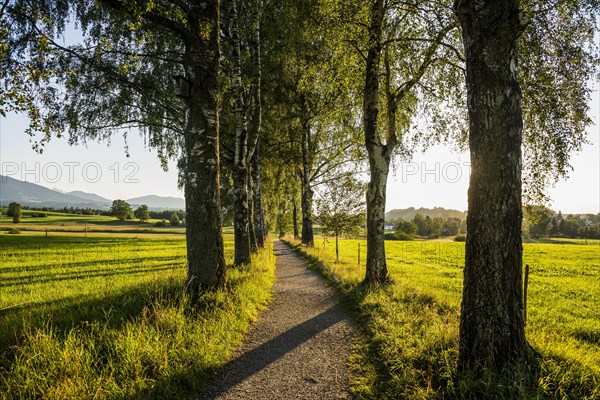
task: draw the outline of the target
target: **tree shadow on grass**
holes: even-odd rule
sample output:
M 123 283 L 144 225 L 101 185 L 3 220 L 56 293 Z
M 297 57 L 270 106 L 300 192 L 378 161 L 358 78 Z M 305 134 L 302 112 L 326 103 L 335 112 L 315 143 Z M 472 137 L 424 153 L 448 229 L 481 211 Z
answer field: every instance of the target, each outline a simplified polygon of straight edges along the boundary
M 14 347 L 24 338 L 24 329 L 51 329 L 53 333 L 59 337 L 64 337 L 74 328 L 88 325 L 95 322 L 100 322 L 110 328 L 116 329 L 140 315 L 145 307 L 149 307 L 155 299 L 160 298 L 167 301 L 177 301 L 181 298 L 182 290 L 182 281 L 177 279 L 166 279 L 162 281 L 153 281 L 151 285 L 147 283 L 131 286 L 109 294 L 101 293 L 85 296 L 64 298 L 42 302 L 27 303 L 4 309 L 0 311 L 0 367 L 13 359 Z
M 598 398 L 598 374 L 577 360 L 553 353 L 542 354 L 529 344 L 526 357 L 514 361 L 506 366 L 503 370 L 491 372 L 488 369 L 474 377 L 472 373 L 465 373 L 457 376 L 458 383 L 463 390 L 460 394 L 465 393 L 462 397 L 457 395 L 452 398 L 496 398 L 501 399 L 526 398 L 537 399 L 552 398 L 593 399 Z
M 123 275 L 143 274 L 161 271 L 180 269 L 182 265 L 172 262 L 154 264 L 145 268 L 139 268 L 139 265 L 133 265 L 116 268 L 105 269 L 106 265 L 101 265 L 94 268 L 76 272 L 58 273 L 51 275 L 40 275 L 26 276 L 11 278 L 7 278 L 0 283 L 0 287 L 14 287 L 26 285 L 34 285 L 52 282 L 56 282 L 72 280 L 97 278 L 104 277 L 108 278 Z M 114 263 L 117 265 L 121 265 L 121 263 Z
M 68 261 L 62 261 L 58 264 L 63 268 L 76 269 L 84 269 L 94 265 L 104 267 L 111 265 L 134 264 L 146 264 L 150 261 L 167 261 L 178 262 L 183 264 L 186 260 L 184 255 L 170 255 L 168 256 L 153 256 L 149 259 L 148 257 L 139 257 L 119 258 L 101 259 L 86 261 L 78 261 L 74 262 Z M 45 271 L 57 265 L 44 264 L 32 267 L 10 267 L 0 269 L 0 286 L 12 286 L 11 281 L 26 278 L 47 277 L 49 274 L 39 273 L 35 272 Z M 1 276 L 4 274 L 15 273 L 20 271 L 23 275 L 16 277 L 11 277 L 5 278 Z

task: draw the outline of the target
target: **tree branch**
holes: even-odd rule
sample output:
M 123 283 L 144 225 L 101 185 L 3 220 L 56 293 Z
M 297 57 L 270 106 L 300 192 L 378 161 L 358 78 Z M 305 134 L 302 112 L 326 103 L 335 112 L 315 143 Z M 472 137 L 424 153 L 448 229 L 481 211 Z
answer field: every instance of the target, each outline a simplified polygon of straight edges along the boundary
M 132 119 L 124 121 L 118 123 L 101 125 L 87 125 L 83 124 L 80 126 L 86 130 L 93 131 L 100 131 L 106 129 L 127 129 L 132 128 L 151 127 L 155 127 L 163 129 L 171 130 L 178 133 L 182 133 L 182 131 L 172 126 L 162 124 L 152 123 L 139 119 Z
M 171 31 L 184 39 L 191 40 L 193 39 L 191 32 L 183 25 L 165 16 L 155 12 L 150 11 L 142 14 L 141 16 L 145 19 L 162 27 Z M 119 0 L 99 0 L 100 3 L 116 11 L 124 12 L 123 2 Z
M 179 0 L 169 0 L 187 14 L 190 10 L 189 6 L 185 1 Z
M 126 56 L 138 56 L 144 58 L 149 58 L 156 59 L 161 61 L 173 63 L 178 64 L 183 64 L 183 59 L 166 58 L 160 55 L 165 54 L 169 52 L 157 53 L 138 53 L 130 52 L 122 50 L 110 50 L 104 50 L 104 54 L 118 54 Z M 175 54 L 183 56 L 184 55 L 174 52 Z
M 356 40 L 343 40 L 343 42 L 349 43 L 358 53 L 365 62 L 367 59 L 367 58 L 362 50 L 359 48 Z
M 446 35 L 452 30 L 458 26 L 458 22 L 455 21 L 442 29 L 432 41 L 432 43 L 425 52 L 422 63 L 421 64 L 411 79 L 398 87 L 395 92 L 395 97 L 396 105 L 405 97 L 412 88 L 423 76 L 429 67 L 433 62 L 435 53 Z
M 424 42 L 435 43 L 437 39 L 421 38 L 395 38 L 393 39 L 389 39 L 383 42 L 382 46 L 384 47 L 390 44 L 394 43 L 398 43 L 410 41 Z M 465 62 L 465 58 L 458 49 L 454 46 L 448 43 L 444 42 L 439 42 L 438 44 L 451 50 L 456 56 L 460 61 Z
M 0 9 L 0 19 L 3 18 L 6 8 L 8 5 L 10 0 L 5 0 L 3 3 L 1 8 Z

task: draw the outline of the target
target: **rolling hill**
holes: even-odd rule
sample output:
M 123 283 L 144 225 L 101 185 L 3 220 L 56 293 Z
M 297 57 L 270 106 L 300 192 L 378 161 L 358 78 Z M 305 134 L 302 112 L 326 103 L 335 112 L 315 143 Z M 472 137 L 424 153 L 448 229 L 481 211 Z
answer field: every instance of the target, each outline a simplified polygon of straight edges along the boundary
M 404 209 L 395 209 L 390 211 L 385 214 L 385 218 L 386 222 L 396 221 L 400 218 L 406 220 L 410 220 L 418 213 L 424 216 L 428 215 L 432 218 L 440 217 L 443 218 L 453 218 L 466 219 L 467 213 L 466 211 L 461 211 L 450 209 L 446 209 L 442 207 L 436 207 L 432 209 L 426 208 L 417 208 L 412 207 Z
M 111 204 L 101 203 L 73 195 L 59 192 L 34 183 L 26 182 L 5 176 L 0 176 L 0 203 L 4 205 L 14 201 L 24 205 L 35 207 L 38 206 L 61 208 L 66 206 L 71 207 L 107 208 Z
M 93 193 L 89 193 L 81 191 L 73 191 L 68 193 L 70 195 L 74 196 L 94 202 L 100 203 L 104 203 L 110 205 L 112 202 L 112 200 L 105 198 Z
M 184 199 L 175 197 L 165 197 L 153 195 L 144 196 L 125 200 L 133 206 L 140 205 L 144 204 L 151 208 L 158 209 L 185 209 L 185 203 Z

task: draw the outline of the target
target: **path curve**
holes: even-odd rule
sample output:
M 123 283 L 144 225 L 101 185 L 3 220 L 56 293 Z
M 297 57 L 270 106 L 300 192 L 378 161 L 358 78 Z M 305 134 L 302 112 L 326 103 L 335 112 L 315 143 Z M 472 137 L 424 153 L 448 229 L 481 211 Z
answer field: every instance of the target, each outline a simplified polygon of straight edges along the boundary
M 350 399 L 347 362 L 356 328 L 349 315 L 337 302 L 338 298 L 332 289 L 326 286 L 322 278 L 315 272 L 307 268 L 306 264 L 283 242 L 276 240 L 274 248 L 276 259 L 276 281 L 273 286 L 274 298 L 268 309 L 263 312 L 247 334 L 241 347 L 233 358 L 221 371 L 200 397 L 205 400 L 244 399 Z

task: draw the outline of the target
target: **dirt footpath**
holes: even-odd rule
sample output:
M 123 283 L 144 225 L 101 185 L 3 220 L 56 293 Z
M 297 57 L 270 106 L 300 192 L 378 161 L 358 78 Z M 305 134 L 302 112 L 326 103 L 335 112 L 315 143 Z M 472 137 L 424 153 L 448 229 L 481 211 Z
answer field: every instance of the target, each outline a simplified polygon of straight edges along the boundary
M 276 273 L 277 279 L 274 285 L 274 299 L 267 310 L 263 312 L 246 336 L 243 344 L 230 363 L 223 368 L 214 381 L 199 398 L 209 399 L 350 399 L 347 361 L 355 331 L 355 326 L 347 312 L 337 304 L 337 297 L 332 289 L 326 286 L 322 278 L 315 272 L 308 269 L 303 261 L 284 243 L 277 241 L 274 248 L 277 268 Z

